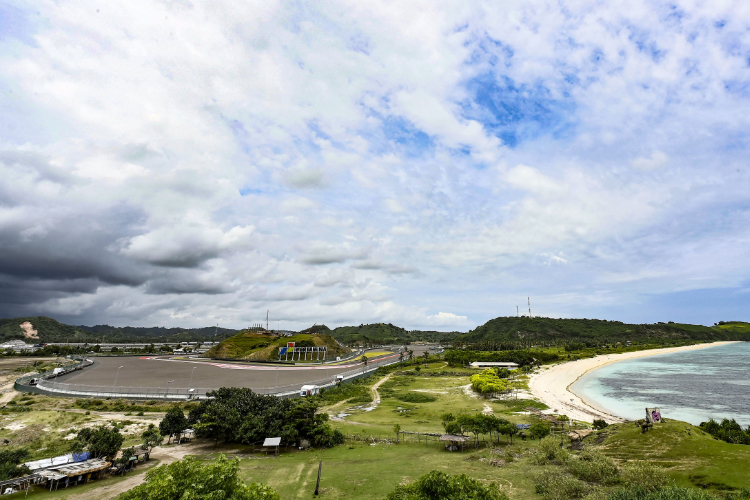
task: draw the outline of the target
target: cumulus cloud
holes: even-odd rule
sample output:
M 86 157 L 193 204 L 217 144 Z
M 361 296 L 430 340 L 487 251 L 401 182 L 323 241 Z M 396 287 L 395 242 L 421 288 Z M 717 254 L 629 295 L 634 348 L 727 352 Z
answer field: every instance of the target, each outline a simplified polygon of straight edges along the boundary
M 535 295 L 542 311 L 569 316 L 607 314 L 636 321 L 665 319 L 641 304 L 643 293 L 669 295 L 708 288 L 746 288 L 750 276 L 747 150 L 750 11 L 741 5 L 565 2 L 547 4 L 454 2 L 411 4 L 329 2 L 305 7 L 283 2 L 154 3 L 137 0 L 118 7 L 84 0 L 70 4 L 41 0 L 3 10 L 5 31 L 0 39 L 0 309 L 3 316 L 48 314 L 76 323 L 163 324 L 244 326 L 274 309 L 287 328 L 386 321 L 409 327 L 468 328 L 498 314 L 513 314 L 518 297 Z

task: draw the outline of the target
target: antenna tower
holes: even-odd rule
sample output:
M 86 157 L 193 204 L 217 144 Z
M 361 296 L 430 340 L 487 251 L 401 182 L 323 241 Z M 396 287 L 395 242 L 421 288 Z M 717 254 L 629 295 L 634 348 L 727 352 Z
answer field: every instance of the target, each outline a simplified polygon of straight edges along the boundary
M 517 305 L 517 317 L 519 317 L 519 309 Z
M 529 317 L 532 318 L 533 318 L 531 311 L 530 304 L 530 297 L 527 297 L 528 306 L 529 312 Z

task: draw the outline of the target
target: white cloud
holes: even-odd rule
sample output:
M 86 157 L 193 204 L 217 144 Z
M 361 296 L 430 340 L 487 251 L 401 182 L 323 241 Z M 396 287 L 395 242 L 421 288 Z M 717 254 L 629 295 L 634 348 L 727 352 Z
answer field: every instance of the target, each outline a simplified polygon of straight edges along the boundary
M 637 158 L 632 161 L 632 164 L 635 168 L 643 170 L 652 170 L 660 168 L 666 165 L 669 159 L 667 155 L 662 152 L 658 151 L 654 151 L 651 156 L 646 158 L 642 157 Z

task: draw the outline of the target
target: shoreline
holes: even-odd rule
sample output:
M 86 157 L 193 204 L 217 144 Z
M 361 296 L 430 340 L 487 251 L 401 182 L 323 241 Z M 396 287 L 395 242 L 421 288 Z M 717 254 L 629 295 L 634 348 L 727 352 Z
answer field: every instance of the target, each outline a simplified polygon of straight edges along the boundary
M 593 402 L 589 403 L 572 391 L 571 386 L 586 374 L 601 367 L 615 362 L 643 357 L 676 352 L 700 349 L 733 343 L 737 341 L 716 342 L 677 347 L 642 350 L 618 354 L 602 355 L 584 359 L 559 363 L 532 375 L 529 381 L 529 388 L 532 395 L 537 399 L 544 403 L 559 414 L 564 414 L 574 420 L 591 422 L 595 419 L 602 419 L 609 423 L 619 423 L 628 421 L 619 416 L 608 413 Z

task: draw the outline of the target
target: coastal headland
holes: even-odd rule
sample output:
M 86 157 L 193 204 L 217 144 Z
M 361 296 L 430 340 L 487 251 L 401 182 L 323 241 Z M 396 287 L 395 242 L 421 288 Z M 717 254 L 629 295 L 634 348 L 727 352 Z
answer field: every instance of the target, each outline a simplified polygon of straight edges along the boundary
M 556 364 L 542 369 L 531 377 L 529 384 L 530 391 L 533 395 L 558 413 L 566 415 L 570 418 L 576 420 L 591 422 L 595 419 L 602 419 L 609 423 L 616 423 L 627 421 L 619 416 L 610 414 L 602 409 L 596 407 L 595 403 L 586 401 L 572 391 L 571 386 L 584 375 L 603 366 L 616 362 L 643 357 L 704 348 L 727 344 L 733 342 L 725 341 L 677 347 L 654 349 L 601 356 Z

